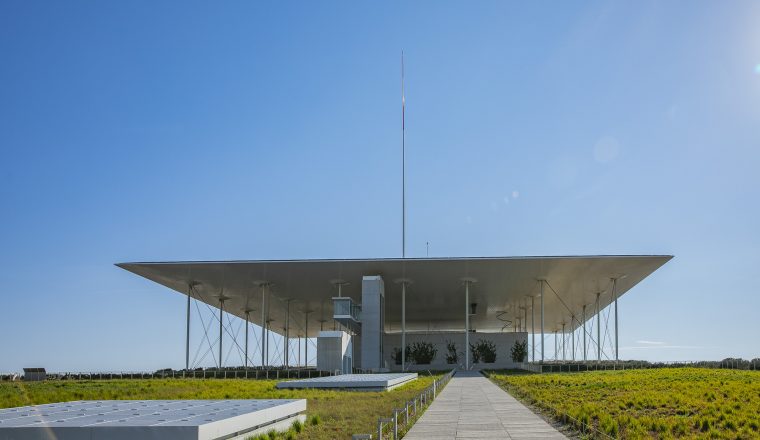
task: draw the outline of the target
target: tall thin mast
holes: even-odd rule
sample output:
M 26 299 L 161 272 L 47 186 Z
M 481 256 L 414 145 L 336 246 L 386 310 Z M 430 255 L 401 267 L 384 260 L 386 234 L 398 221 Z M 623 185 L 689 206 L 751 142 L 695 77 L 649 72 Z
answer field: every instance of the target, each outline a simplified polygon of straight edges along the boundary
M 406 223 L 405 210 L 405 106 L 404 83 L 404 62 L 403 51 L 402 49 L 401 58 L 401 83 L 402 117 L 402 258 L 405 258 L 405 227 Z

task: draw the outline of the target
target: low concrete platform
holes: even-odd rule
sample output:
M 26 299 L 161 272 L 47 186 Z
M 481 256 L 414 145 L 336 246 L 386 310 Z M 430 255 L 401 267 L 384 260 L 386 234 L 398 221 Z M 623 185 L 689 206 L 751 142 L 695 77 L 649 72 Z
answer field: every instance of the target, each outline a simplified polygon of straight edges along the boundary
M 421 417 L 406 435 L 404 440 L 451 439 L 565 439 L 566 437 L 507 393 L 478 372 L 457 372 Z
M 278 399 L 274 400 L 152 400 L 130 401 L 79 401 L 12 408 L 0 410 L 0 440 L 130 440 L 137 439 L 198 440 L 244 439 L 256 434 L 273 430 L 286 430 L 295 419 L 305 420 L 306 399 L 291 400 Z
M 381 373 L 377 374 L 348 374 L 325 377 L 278 382 L 276 388 L 298 389 L 307 388 L 330 389 L 356 390 L 361 391 L 383 391 L 392 389 L 414 380 L 418 377 L 418 373 Z

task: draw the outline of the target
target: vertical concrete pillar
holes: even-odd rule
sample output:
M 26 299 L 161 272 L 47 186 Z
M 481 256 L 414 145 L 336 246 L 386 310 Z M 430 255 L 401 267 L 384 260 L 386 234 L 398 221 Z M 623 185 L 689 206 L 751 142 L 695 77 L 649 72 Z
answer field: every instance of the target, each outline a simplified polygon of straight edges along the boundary
M 362 368 L 369 370 L 378 370 L 384 367 L 383 357 L 384 347 L 383 347 L 385 316 L 384 287 L 384 282 L 381 276 L 377 275 L 373 276 L 364 276 L 362 280 L 362 333 L 361 356 Z

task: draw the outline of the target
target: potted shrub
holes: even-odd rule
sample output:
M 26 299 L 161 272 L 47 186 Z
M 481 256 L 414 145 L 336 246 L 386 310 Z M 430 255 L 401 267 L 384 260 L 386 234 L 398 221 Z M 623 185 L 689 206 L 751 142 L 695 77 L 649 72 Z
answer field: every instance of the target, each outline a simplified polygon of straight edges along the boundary
M 513 362 L 518 363 L 523 363 L 527 356 L 527 341 L 516 341 L 511 350 L 511 357 Z
M 476 343 L 475 348 L 479 353 L 479 358 L 483 360 L 486 363 L 494 363 L 496 359 L 496 346 L 492 341 L 488 340 L 481 339 Z
M 394 347 L 391 356 L 392 360 L 394 360 L 396 366 L 397 365 L 402 365 L 401 349 L 397 347 Z M 407 344 L 406 348 L 405 359 L 408 365 L 408 362 L 409 364 L 411 357 L 410 348 Z
M 471 355 L 472 363 L 479 363 L 481 358 L 481 354 L 479 349 L 474 344 L 470 343 L 470 345 L 469 343 Z
M 454 342 L 450 340 L 447 340 L 446 343 L 447 354 L 446 355 L 446 360 L 447 364 L 456 364 L 458 361 L 458 354 L 456 350 L 456 346 Z
M 401 365 L 401 360 L 402 362 L 401 355 L 401 349 L 398 347 L 393 347 L 391 357 L 395 364 L 396 365 Z
M 428 342 L 416 342 L 411 345 L 410 356 L 413 360 L 415 364 L 430 364 L 435 357 L 438 351 L 432 343 Z

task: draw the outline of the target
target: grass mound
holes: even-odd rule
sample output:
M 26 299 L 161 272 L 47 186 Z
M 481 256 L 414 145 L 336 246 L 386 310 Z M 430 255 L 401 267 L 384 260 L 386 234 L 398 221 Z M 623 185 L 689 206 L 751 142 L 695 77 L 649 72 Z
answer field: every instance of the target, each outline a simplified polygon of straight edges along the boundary
M 393 390 L 382 392 L 363 392 L 316 390 L 292 390 L 275 388 L 276 380 L 216 379 L 146 379 L 118 380 L 23 382 L 0 382 L 0 408 L 79 400 L 194 399 L 307 399 L 308 420 L 297 429 L 294 424 L 286 434 L 276 434 L 274 438 L 321 439 L 347 438 L 356 433 L 370 433 L 375 430 L 378 417 L 389 417 L 395 407 L 400 407 L 432 383 L 437 376 L 420 376 L 418 379 Z

